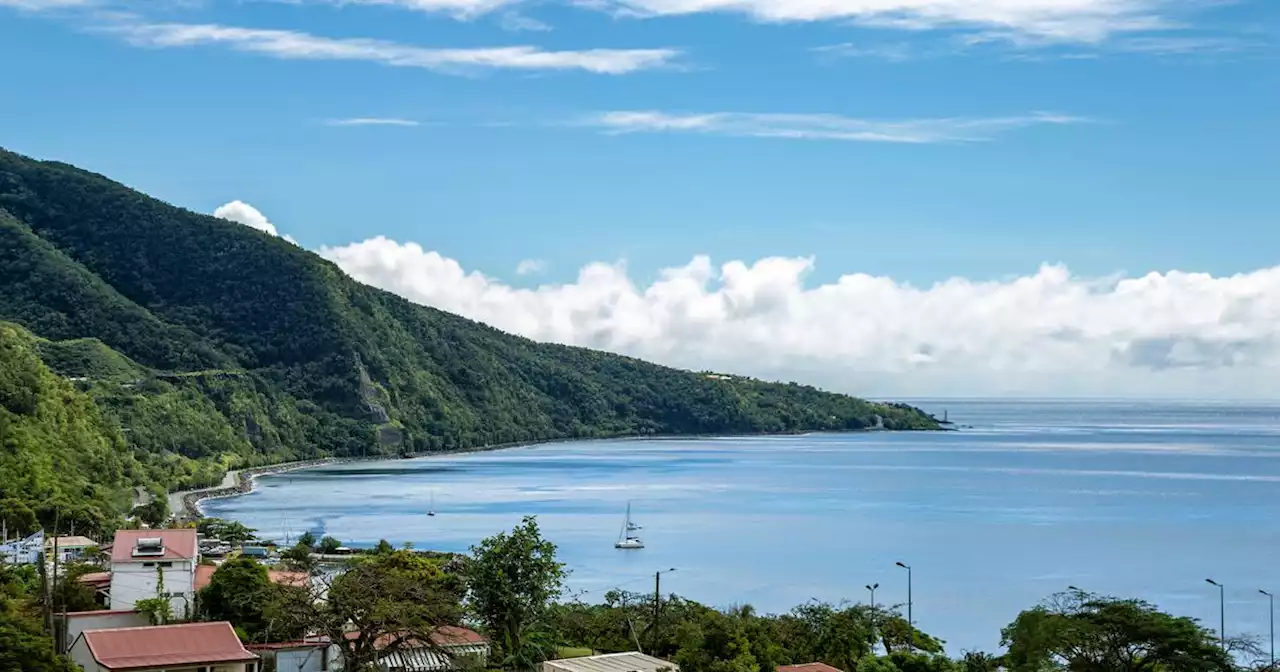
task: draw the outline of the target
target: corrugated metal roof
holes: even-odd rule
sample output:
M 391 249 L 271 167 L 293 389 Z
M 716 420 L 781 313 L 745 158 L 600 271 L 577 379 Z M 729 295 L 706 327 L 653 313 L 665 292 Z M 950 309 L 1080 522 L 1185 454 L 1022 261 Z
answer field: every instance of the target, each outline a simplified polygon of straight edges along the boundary
M 775 672 L 844 672 L 838 668 L 819 662 L 789 665 L 778 666 Z
M 111 549 L 111 559 L 113 563 L 154 561 L 189 560 L 195 559 L 198 554 L 197 531 L 193 528 L 178 529 L 117 530 Z M 138 539 L 157 538 L 161 539 L 164 547 L 162 555 L 134 556 L 133 552 Z
M 651 672 L 667 668 L 673 672 L 678 672 L 679 668 L 673 663 L 637 652 L 626 652 L 576 658 L 546 661 L 543 669 L 567 672 Z
M 482 644 L 467 646 L 452 646 L 448 649 L 449 655 L 426 648 L 406 648 L 385 654 L 379 658 L 379 665 L 384 669 L 394 672 L 438 672 L 456 668 L 455 659 L 469 656 L 486 656 L 489 648 Z
M 114 670 L 119 670 L 248 661 L 256 660 L 257 656 L 245 649 L 229 623 L 217 622 L 144 627 L 88 630 L 82 634 L 94 659 L 102 666 Z

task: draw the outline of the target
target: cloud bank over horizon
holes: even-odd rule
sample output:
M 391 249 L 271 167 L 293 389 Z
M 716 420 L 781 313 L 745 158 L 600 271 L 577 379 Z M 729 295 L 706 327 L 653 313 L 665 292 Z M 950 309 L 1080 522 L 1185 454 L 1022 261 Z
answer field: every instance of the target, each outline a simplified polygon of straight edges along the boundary
M 1012 396 L 1171 397 L 1241 399 L 1275 397 L 1280 388 L 1280 266 L 1227 276 L 1171 270 L 1134 277 L 1080 278 L 1060 264 L 1043 264 L 1032 274 L 995 280 L 951 278 L 925 288 L 853 271 L 825 284 L 808 283 L 816 258 L 772 257 L 716 263 L 706 254 L 661 271 L 647 285 L 633 279 L 624 261 L 586 263 L 573 281 L 523 288 L 463 267 L 459 262 L 415 243 L 379 237 L 317 250 L 355 279 L 418 303 L 458 314 L 531 339 L 607 350 L 681 368 L 716 370 L 771 379 L 794 380 L 844 392 L 874 396 Z M 253 207 L 235 200 L 237 219 L 220 207 L 220 215 L 259 229 L 266 219 Z

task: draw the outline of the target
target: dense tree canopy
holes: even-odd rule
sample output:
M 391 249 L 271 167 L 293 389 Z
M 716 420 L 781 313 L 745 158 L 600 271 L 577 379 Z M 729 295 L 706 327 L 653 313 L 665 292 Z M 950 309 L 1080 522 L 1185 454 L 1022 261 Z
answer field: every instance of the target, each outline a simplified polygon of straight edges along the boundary
M 935 420 L 908 406 L 873 403 L 804 386 L 682 371 L 581 348 L 535 343 L 355 282 L 328 261 L 295 245 L 246 226 L 172 207 L 104 178 L 60 163 L 41 162 L 0 150 L 0 319 L 18 323 L 36 334 L 22 362 L 7 362 L 0 377 L 0 408 L 26 418 L 36 409 L 35 383 L 44 367 L 73 379 L 98 408 L 73 411 L 108 444 L 82 452 L 89 457 L 123 453 L 116 444 L 125 441 L 137 464 L 105 465 L 97 510 L 79 512 L 91 519 L 126 512 L 126 503 L 105 492 L 123 482 L 170 490 L 216 483 L 226 469 L 331 455 L 396 455 L 563 438 L 860 429 L 882 425 L 889 429 L 938 429 Z M 22 502 L 37 502 L 42 484 L 10 485 Z M 0 339 L 13 341 L 17 332 L 6 326 Z M 79 427 L 66 441 L 88 440 Z M 80 497 L 64 503 L 92 506 Z

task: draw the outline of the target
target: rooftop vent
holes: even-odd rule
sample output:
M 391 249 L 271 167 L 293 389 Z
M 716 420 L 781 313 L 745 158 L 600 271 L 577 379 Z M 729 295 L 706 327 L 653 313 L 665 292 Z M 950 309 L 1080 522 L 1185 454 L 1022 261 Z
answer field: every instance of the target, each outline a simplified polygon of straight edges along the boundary
M 135 557 L 148 557 L 163 556 L 165 552 L 163 540 L 157 537 L 145 537 L 136 539 L 135 547 L 132 554 Z

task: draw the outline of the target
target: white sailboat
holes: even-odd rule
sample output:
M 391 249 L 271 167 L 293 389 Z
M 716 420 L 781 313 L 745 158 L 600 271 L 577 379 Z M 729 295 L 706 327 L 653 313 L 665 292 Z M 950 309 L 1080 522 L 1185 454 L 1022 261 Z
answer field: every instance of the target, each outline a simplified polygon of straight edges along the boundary
M 432 489 L 430 496 L 430 506 L 427 515 L 430 517 L 434 517 L 436 514 L 434 508 L 434 489 Z
M 631 507 L 629 502 L 626 513 L 622 530 L 616 543 L 614 548 L 621 549 L 640 549 L 644 548 L 644 542 L 639 538 L 633 534 L 642 528 L 631 521 Z

